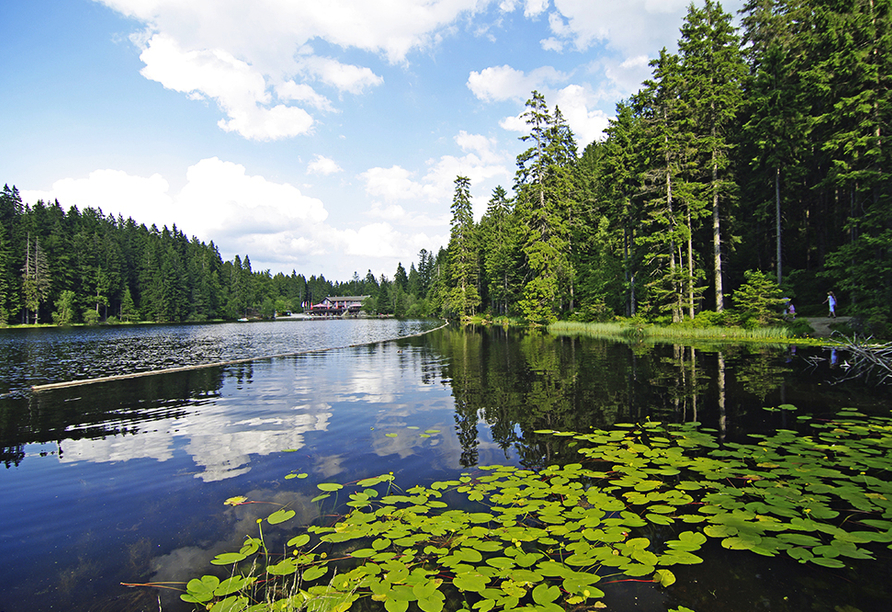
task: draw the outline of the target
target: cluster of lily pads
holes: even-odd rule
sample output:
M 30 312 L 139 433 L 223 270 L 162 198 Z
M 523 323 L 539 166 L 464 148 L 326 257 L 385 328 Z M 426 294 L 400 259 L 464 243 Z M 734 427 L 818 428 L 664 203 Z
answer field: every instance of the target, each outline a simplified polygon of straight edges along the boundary
M 696 553 L 713 537 L 725 548 L 767 556 L 786 555 L 802 563 L 842 569 L 848 559 L 873 559 L 878 546 L 892 547 L 892 418 L 871 418 L 848 409 L 829 421 L 799 417 L 810 433 L 781 429 L 773 435 L 752 435 L 756 444 L 719 443 L 714 433 L 695 424 L 645 422 L 585 433 L 540 431 L 536 434 L 557 436 L 577 450 L 583 461 L 534 471 L 508 466 L 488 466 L 458 478 L 398 491 L 391 473 L 357 482 L 348 492 L 351 511 L 331 525 L 312 525 L 288 541 L 285 555 L 270 555 L 261 537 L 249 537 L 240 551 L 218 556 L 212 563 L 231 566 L 229 579 L 207 576 L 190 581 L 182 599 L 204 605 L 214 612 L 237 610 L 293 610 L 344 611 L 361 602 L 381 602 L 386 612 L 406 612 L 412 604 L 424 612 L 459 608 L 483 612 L 523 608 L 545 612 L 602 607 L 603 582 L 629 577 L 669 588 L 676 580 L 672 567 L 703 562 Z M 291 519 L 295 512 L 284 507 L 264 520 L 271 525 Z M 338 483 L 321 483 L 318 501 L 345 488 Z M 649 524 L 673 531 L 674 539 L 655 538 Z

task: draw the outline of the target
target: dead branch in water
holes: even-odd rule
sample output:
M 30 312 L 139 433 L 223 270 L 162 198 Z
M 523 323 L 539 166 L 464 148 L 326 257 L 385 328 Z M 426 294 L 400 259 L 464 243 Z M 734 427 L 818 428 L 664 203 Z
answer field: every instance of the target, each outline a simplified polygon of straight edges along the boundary
M 876 384 L 883 384 L 892 381 L 892 342 L 879 344 L 872 342 L 872 336 L 862 340 L 855 335 L 850 338 L 842 334 L 838 334 L 845 340 L 843 349 L 851 353 L 851 361 L 845 360 L 841 366 L 845 370 L 845 374 L 840 381 L 863 377 L 868 382 L 872 376 L 876 379 Z

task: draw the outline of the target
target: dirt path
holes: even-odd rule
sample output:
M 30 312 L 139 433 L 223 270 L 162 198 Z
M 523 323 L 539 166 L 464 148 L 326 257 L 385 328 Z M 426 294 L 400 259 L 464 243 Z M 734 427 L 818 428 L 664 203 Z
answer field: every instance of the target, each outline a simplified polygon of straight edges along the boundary
M 830 327 L 831 324 L 840 323 L 847 323 L 852 317 L 838 317 L 834 318 L 826 317 L 808 317 L 806 319 L 811 326 L 815 331 L 814 337 L 829 337 L 833 331 Z

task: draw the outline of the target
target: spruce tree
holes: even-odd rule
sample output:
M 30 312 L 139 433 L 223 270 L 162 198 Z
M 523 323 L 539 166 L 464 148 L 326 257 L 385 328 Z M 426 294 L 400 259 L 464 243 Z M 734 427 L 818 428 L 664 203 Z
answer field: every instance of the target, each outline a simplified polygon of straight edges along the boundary
M 527 276 L 519 306 L 525 318 L 535 322 L 550 322 L 555 320 L 565 298 L 569 304 L 572 300 L 573 272 L 570 257 L 570 234 L 569 219 L 571 207 L 572 182 L 571 176 L 575 145 L 570 131 L 557 109 L 554 117 L 548 110 L 544 97 L 534 90 L 523 116 L 531 132 L 520 139 L 532 145 L 518 156 L 515 190 L 517 194 L 517 211 L 521 229 L 521 248 L 525 257 Z
M 637 302 L 636 289 L 640 258 L 636 244 L 642 220 L 642 213 L 639 200 L 641 177 L 644 167 L 643 151 L 641 147 L 642 135 L 642 125 L 639 117 L 634 114 L 632 107 L 628 102 L 619 102 L 616 107 L 616 114 L 606 129 L 607 138 L 604 144 L 600 174 L 604 196 L 607 201 L 606 211 L 619 231 L 623 266 L 624 313 L 627 317 L 636 315 Z
M 450 310 L 462 316 L 474 314 L 480 302 L 479 294 L 477 289 L 478 269 L 476 240 L 470 192 L 470 179 L 459 175 L 455 180 L 455 190 L 452 207 L 452 216 L 449 248 L 450 278 L 450 288 L 447 295 L 447 305 Z
M 739 41 L 731 22 L 731 18 L 716 1 L 706 0 L 704 7 L 699 9 L 692 4 L 682 26 L 679 47 L 681 74 L 684 86 L 680 94 L 685 106 L 686 128 L 699 155 L 701 165 L 705 170 L 702 180 L 705 186 L 705 197 L 711 202 L 712 220 L 712 267 L 716 312 L 724 309 L 722 249 L 722 229 L 723 205 L 727 216 L 727 206 L 734 194 L 734 185 L 729 166 L 732 133 L 736 126 L 737 113 L 741 103 L 741 81 L 746 69 L 739 48 Z

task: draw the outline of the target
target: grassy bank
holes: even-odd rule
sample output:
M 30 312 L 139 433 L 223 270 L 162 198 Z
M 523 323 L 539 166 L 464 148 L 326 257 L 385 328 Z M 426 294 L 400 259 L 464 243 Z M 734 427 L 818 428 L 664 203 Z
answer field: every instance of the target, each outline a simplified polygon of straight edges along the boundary
M 777 344 L 820 345 L 828 344 L 829 340 L 794 336 L 786 326 L 776 326 L 752 328 L 716 326 L 698 327 L 687 325 L 657 325 L 638 322 L 630 320 L 604 323 L 558 322 L 551 324 L 548 328 L 549 332 L 556 335 L 584 335 L 597 338 L 660 342 L 687 341 L 732 342 L 753 342 Z

